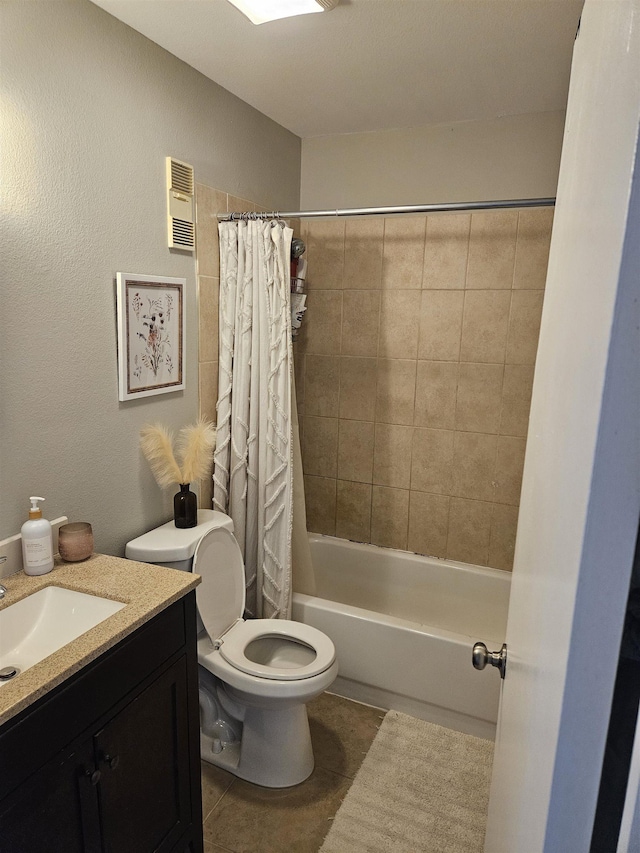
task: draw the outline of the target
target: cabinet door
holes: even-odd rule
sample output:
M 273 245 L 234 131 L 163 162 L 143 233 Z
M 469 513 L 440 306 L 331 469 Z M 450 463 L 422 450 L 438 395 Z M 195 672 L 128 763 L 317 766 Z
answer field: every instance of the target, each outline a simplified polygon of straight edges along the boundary
M 169 851 L 189 825 L 191 816 L 187 700 L 187 664 L 185 658 L 181 658 L 104 727 L 95 737 L 96 760 L 101 776 L 98 792 L 104 853 L 147 853 Z
M 96 772 L 93 759 L 93 743 L 89 740 L 76 749 L 66 751 L 52 760 L 24 783 L 0 805 L 0 853 L 36 853 L 41 850 L 50 853 L 101 853 L 96 786 L 101 774 Z

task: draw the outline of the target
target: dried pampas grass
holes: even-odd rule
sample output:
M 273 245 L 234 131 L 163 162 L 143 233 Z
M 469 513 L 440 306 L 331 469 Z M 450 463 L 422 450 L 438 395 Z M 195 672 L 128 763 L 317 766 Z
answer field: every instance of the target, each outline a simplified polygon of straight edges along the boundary
M 183 482 L 180 468 L 175 459 L 173 451 L 173 435 L 161 424 L 144 426 L 140 432 L 140 443 L 143 454 L 149 463 L 153 474 L 159 486 L 163 488 L 175 484 L 179 484 Z
M 182 483 L 189 483 L 204 478 L 209 473 L 216 442 L 216 431 L 212 424 L 200 419 L 196 424 L 181 429 L 178 436 L 177 451 L 182 460 L 181 470 L 183 477 Z
M 216 441 L 216 432 L 213 424 L 200 420 L 193 425 L 181 429 L 178 437 L 177 448 L 179 457 L 182 461 L 181 466 L 176 459 L 173 448 L 174 434 L 161 424 L 144 426 L 140 432 L 140 445 L 143 453 L 150 465 L 153 474 L 159 486 L 163 488 L 175 484 L 186 484 L 205 477 L 209 472 Z

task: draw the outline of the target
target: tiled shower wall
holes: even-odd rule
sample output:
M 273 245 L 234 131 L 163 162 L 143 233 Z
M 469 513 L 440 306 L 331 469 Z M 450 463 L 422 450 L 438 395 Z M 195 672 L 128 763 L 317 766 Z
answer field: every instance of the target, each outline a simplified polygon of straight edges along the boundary
M 217 227 L 217 212 L 227 212 L 229 201 L 227 193 L 196 183 L 196 253 L 198 292 L 198 338 L 199 416 L 212 422 L 217 423 L 216 408 L 218 385 L 218 311 L 219 289 L 219 249 Z M 206 477 L 200 483 L 199 506 L 203 508 L 212 508 L 212 480 Z M 252 209 L 248 203 L 232 197 L 231 210 Z
M 308 309 L 295 350 L 298 401 L 301 423 L 308 530 L 506 570 L 512 567 L 527 426 L 552 223 L 551 208 L 410 217 L 306 220 L 301 224 L 308 257 Z

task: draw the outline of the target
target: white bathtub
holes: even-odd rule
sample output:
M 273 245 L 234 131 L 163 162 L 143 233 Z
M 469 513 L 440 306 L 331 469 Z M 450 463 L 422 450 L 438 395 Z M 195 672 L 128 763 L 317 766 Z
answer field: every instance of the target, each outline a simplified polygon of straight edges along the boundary
M 398 710 L 438 724 L 483 737 L 494 737 L 501 681 L 497 670 L 490 667 L 479 673 L 471 665 L 471 652 L 474 641 L 481 640 L 493 651 L 504 643 L 510 584 L 510 573 L 317 535 L 309 535 L 317 588 L 315 597 L 297 593 L 293 596 L 293 618 L 322 630 L 335 642 L 339 664 L 339 677 L 330 691 L 381 708 Z

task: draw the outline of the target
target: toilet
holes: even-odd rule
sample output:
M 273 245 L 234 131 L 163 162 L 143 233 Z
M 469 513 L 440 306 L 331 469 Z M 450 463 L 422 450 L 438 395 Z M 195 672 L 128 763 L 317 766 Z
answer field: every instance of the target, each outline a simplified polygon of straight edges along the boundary
M 245 601 L 245 576 L 241 551 L 233 533 L 233 522 L 228 516 L 213 510 L 199 510 L 197 527 L 179 530 L 172 521 L 148 532 L 128 543 L 125 551 L 127 558 L 197 573 L 203 578 L 197 588 L 199 688 L 202 759 L 247 780 L 266 787 L 279 788 L 299 784 L 311 774 L 314 764 L 306 707 L 306 703 L 326 690 L 337 676 L 338 666 L 333 642 L 319 630 L 295 621 L 276 619 L 243 620 Z

